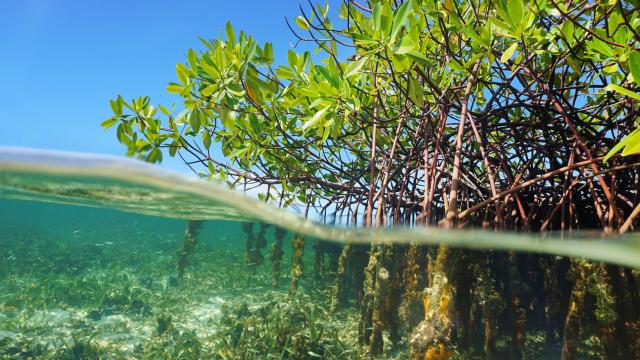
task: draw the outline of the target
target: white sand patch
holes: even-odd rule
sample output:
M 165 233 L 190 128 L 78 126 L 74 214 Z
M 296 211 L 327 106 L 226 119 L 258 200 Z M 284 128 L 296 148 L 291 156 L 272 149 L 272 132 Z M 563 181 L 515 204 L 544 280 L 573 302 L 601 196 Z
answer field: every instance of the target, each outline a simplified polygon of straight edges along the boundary
M 96 323 L 96 328 L 98 335 L 94 338 L 94 342 L 98 347 L 105 348 L 118 348 L 120 351 L 131 352 L 143 341 L 152 338 L 152 327 L 141 322 L 121 314 L 104 317 Z
M 221 308 L 225 301 L 220 297 L 211 297 L 206 303 L 200 304 L 193 308 L 188 310 L 187 313 L 186 318 L 176 324 L 176 328 L 188 331 L 195 331 L 196 336 L 200 339 L 205 339 L 214 334 L 217 330 L 216 324 L 221 314 Z

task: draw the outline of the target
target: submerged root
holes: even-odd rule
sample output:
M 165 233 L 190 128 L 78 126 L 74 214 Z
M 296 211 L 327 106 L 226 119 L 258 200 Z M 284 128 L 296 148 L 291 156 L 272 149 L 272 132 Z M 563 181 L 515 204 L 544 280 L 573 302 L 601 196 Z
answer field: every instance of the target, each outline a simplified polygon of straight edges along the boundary
M 488 258 L 485 258 L 485 261 L 478 266 L 481 309 L 482 309 L 484 326 L 484 341 L 483 346 L 486 359 L 491 360 L 498 359 L 496 345 L 498 334 L 498 314 L 502 311 L 500 294 L 496 291 L 495 277 L 491 269 L 491 264 Z
M 403 279 L 404 290 L 399 311 L 399 317 L 406 329 L 413 329 L 424 317 L 423 308 L 421 304 L 420 292 L 425 286 L 425 276 L 424 265 L 422 260 L 423 256 L 421 249 L 416 243 L 412 242 L 407 248 L 405 253 L 406 261 Z
M 524 352 L 526 313 L 525 307 L 522 299 L 528 295 L 528 286 L 522 281 L 522 277 L 520 273 L 520 257 L 511 251 L 508 258 L 508 277 L 509 281 L 508 286 L 509 300 L 508 305 L 508 309 L 510 320 L 511 350 L 511 358 L 516 360 L 523 358 Z
M 372 327 L 372 321 L 373 303 L 375 295 L 376 271 L 380 255 L 376 245 L 372 245 L 370 250 L 369 261 L 364 271 L 364 286 L 363 295 L 360 308 L 361 317 L 359 328 L 359 342 L 361 346 L 369 345 L 371 337 Z
M 319 240 L 315 240 L 312 245 L 313 252 L 314 256 L 313 269 L 313 282 L 316 286 L 320 283 L 321 279 L 321 269 L 324 258 L 324 250 L 322 244 Z
M 397 344 L 400 338 L 398 327 L 398 310 L 401 298 L 399 285 L 400 278 L 398 270 L 398 252 L 395 246 L 388 244 L 384 244 L 380 246 L 380 254 L 379 263 L 376 272 L 376 277 L 375 292 L 373 302 L 372 320 L 373 328 L 370 341 L 370 349 L 372 354 L 378 353 L 382 353 L 384 348 L 383 335 L 384 330 L 389 331 L 389 339 L 392 344 Z
M 290 294 L 294 294 L 298 288 L 299 282 L 303 275 L 303 256 L 304 252 L 305 240 L 302 235 L 298 234 L 293 238 L 292 243 L 293 254 L 292 258 L 291 279 L 291 283 Z
M 399 277 L 396 267 L 398 259 L 394 257 L 394 247 L 390 244 L 374 244 L 371 249 L 369 262 L 365 270 L 365 293 L 361 307 L 360 343 L 367 348 L 368 353 L 375 356 L 381 354 L 384 348 L 383 331 L 388 329 L 391 342 L 395 344 L 399 341 L 398 322 L 398 309 L 400 300 L 399 289 Z
M 385 303 L 389 295 L 390 289 L 390 280 L 391 275 L 385 267 L 380 267 L 376 272 L 376 282 L 374 295 L 372 305 L 372 317 L 371 321 L 372 325 L 372 329 L 369 341 L 369 350 L 370 354 L 375 355 L 381 354 L 384 348 L 383 335 L 383 329 L 385 329 L 387 324 L 387 317 Z
M 585 261 L 579 260 L 572 261 L 570 272 L 568 275 L 575 281 L 571 293 L 569 303 L 569 308 L 566 316 L 563 337 L 563 341 L 561 359 L 566 360 L 577 359 L 577 350 L 580 339 L 586 286 L 585 271 Z
M 281 275 L 281 271 L 282 263 L 284 255 L 283 246 L 283 239 L 286 234 L 286 230 L 280 228 L 276 228 L 275 233 L 275 240 L 271 247 L 269 254 L 269 258 L 271 263 L 272 281 L 272 285 L 275 289 L 279 286 Z
M 261 222 L 259 225 L 258 231 L 256 235 L 255 242 L 255 247 L 257 254 L 258 261 L 258 265 L 261 265 L 264 259 L 264 257 L 262 253 L 262 249 L 266 248 L 267 243 L 266 236 L 266 231 L 271 225 L 266 224 Z
M 448 359 L 453 355 L 451 339 L 452 321 L 453 289 L 447 273 L 450 263 L 451 252 L 447 246 L 440 245 L 431 275 L 430 283 L 423 293 L 424 320 L 415 327 L 409 339 L 410 350 L 412 359 Z
M 260 250 L 267 244 L 264 236 L 265 228 L 261 225 L 258 233 L 257 234 L 253 232 L 253 223 L 247 222 L 242 224 L 242 227 L 247 236 L 245 243 L 245 261 L 251 274 L 255 274 L 258 266 L 260 266 L 263 262 L 264 258 Z
M 178 260 L 177 265 L 178 276 L 182 278 L 184 274 L 184 271 L 189 262 L 188 261 L 188 257 L 193 251 L 197 243 L 197 237 L 202 226 L 203 221 L 197 220 L 190 220 L 187 224 L 184 235 L 183 248 L 179 251 L 177 253 Z
M 455 269 L 452 271 L 455 290 L 455 321 L 456 325 L 455 332 L 455 337 L 459 350 L 467 350 L 469 346 L 472 333 L 471 328 L 471 318 L 473 275 L 473 260 L 475 260 L 475 253 L 458 251 L 456 254 L 456 260 Z
M 341 252 L 341 247 L 334 243 L 321 240 L 317 240 L 313 242 L 312 247 L 314 256 L 313 267 L 313 284 L 317 287 L 324 286 L 328 281 L 332 280 L 338 266 L 339 256 Z
M 331 310 L 334 311 L 338 310 L 344 307 L 347 301 L 347 297 L 345 285 L 347 268 L 348 264 L 348 260 L 351 254 L 351 244 L 347 243 L 343 247 L 338 259 L 334 289 L 333 288 L 331 303 Z
M 348 263 L 351 273 L 351 282 L 354 288 L 355 295 L 354 299 L 357 306 L 361 306 L 364 300 L 365 294 L 365 275 L 369 257 L 368 246 L 352 244 L 350 248 Z
M 453 353 L 446 349 L 446 345 L 442 343 L 439 343 L 434 346 L 429 347 L 426 352 L 423 359 L 426 360 L 446 360 L 452 357 Z
M 617 314 L 615 310 L 615 304 L 616 300 L 612 292 L 611 284 L 604 265 L 598 264 L 592 264 L 590 271 L 591 276 L 587 278 L 586 291 L 595 298 L 595 315 L 605 356 L 608 359 L 613 359 L 620 358 L 617 345 L 618 342 L 615 335 L 615 326 L 617 319 Z
M 547 344 L 555 344 L 559 338 L 560 320 L 560 303 L 561 293 L 559 288 L 558 275 L 558 265 L 556 261 L 547 257 L 539 258 L 539 266 L 543 273 L 543 289 L 545 297 L 544 319 L 545 335 L 545 340 Z

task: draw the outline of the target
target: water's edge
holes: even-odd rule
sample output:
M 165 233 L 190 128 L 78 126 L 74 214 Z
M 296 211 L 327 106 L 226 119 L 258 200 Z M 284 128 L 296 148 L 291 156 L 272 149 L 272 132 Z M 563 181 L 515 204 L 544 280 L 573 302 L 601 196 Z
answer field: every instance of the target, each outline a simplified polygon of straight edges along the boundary
M 358 243 L 381 242 L 433 244 L 443 243 L 462 248 L 526 251 L 583 258 L 640 268 L 640 237 L 632 234 L 623 238 L 562 239 L 553 235 L 543 238 L 530 234 L 499 233 L 479 230 L 447 230 L 433 227 L 409 228 L 394 230 L 375 230 L 338 227 L 322 225 L 222 186 L 135 160 L 111 156 L 19 148 L 0 147 L 0 198 L 28 200 L 110 208 L 149 215 L 177 218 L 211 220 L 261 221 L 325 240 Z

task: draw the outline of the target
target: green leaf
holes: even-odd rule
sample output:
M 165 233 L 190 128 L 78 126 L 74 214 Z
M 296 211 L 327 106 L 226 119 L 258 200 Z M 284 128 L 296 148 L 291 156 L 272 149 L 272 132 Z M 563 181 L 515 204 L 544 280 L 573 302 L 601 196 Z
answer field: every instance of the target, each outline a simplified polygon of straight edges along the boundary
M 176 64 L 176 73 L 178 78 L 183 85 L 187 85 L 189 82 L 188 74 L 188 70 L 184 64 L 180 63 Z
M 416 43 L 413 41 L 409 35 L 405 35 L 392 50 L 394 54 L 401 55 L 406 54 L 416 49 L 417 47 Z
M 401 5 L 396 11 L 394 16 L 393 23 L 390 35 L 390 42 L 393 43 L 397 35 L 401 29 L 405 24 L 409 15 L 410 15 L 412 9 L 411 6 L 411 0 L 408 0 Z
M 366 57 L 362 57 L 362 58 L 356 61 L 350 62 L 347 66 L 344 74 L 345 78 L 348 78 L 359 73 L 359 72 L 364 65 L 367 59 Z
M 636 84 L 640 85 L 640 52 L 636 51 L 632 51 L 632 52 L 629 56 L 628 64 L 629 64 L 630 71 L 633 77 Z
M 185 88 L 175 83 L 171 83 L 167 86 L 166 90 L 167 92 L 177 94 L 181 94 L 184 89 Z
M 175 155 L 181 146 L 179 141 L 173 141 L 169 146 L 169 153 L 171 157 L 175 156 Z
M 200 129 L 201 123 L 201 116 L 200 111 L 197 109 L 190 113 L 189 120 L 189 122 L 194 132 L 194 133 L 198 133 Z
M 321 144 L 327 141 L 328 138 L 331 133 L 330 128 L 330 126 L 323 126 L 322 128 L 321 126 L 322 138 L 319 144 Z
M 381 26 L 381 19 L 382 11 L 381 6 L 382 6 L 381 2 L 376 2 L 373 7 L 372 11 L 373 27 L 375 31 L 379 31 Z
M 206 149 L 209 149 L 211 145 L 211 134 L 208 132 L 210 131 L 203 131 L 202 138 L 203 143 Z
M 613 74 L 618 73 L 619 69 L 619 67 L 617 63 L 612 63 L 612 64 L 605 67 L 602 70 L 604 73 L 609 75 Z
M 506 63 L 513 55 L 518 48 L 518 44 L 519 43 L 515 42 L 508 48 L 507 48 L 501 57 L 500 60 L 502 63 Z
M 254 103 L 258 104 L 262 103 L 263 99 L 263 91 L 262 87 L 263 83 L 260 80 L 253 76 L 248 76 L 245 83 L 245 87 L 248 95 Z
M 110 128 L 115 125 L 118 121 L 119 120 L 117 117 L 113 117 L 103 121 L 100 125 L 100 126 L 106 129 Z
M 472 41 L 470 42 L 471 46 L 475 49 L 488 48 L 489 46 L 488 42 L 484 41 L 486 40 L 474 31 L 476 30 L 472 26 L 468 26 L 463 29 L 464 34 L 468 36 Z
M 171 116 L 171 114 L 169 110 L 165 107 L 162 105 L 158 105 L 159 109 L 163 114 L 167 116 Z
M 235 35 L 231 22 L 227 22 L 226 25 L 226 32 L 227 42 L 232 46 L 236 45 L 235 44 Z
M 160 129 L 160 121 L 154 119 L 150 117 L 154 115 L 152 115 L 146 120 L 148 127 L 147 135 L 149 136 L 153 135 L 158 134 L 158 133 Z
M 289 80 L 293 79 L 294 76 L 292 71 L 288 68 L 283 66 L 279 66 L 275 71 L 277 76 L 283 79 Z
M 499 35 L 510 37 L 514 37 L 510 32 L 510 28 L 508 24 L 493 17 L 490 17 L 488 21 L 490 25 L 491 30 Z
M 217 84 L 214 84 L 210 85 L 201 90 L 200 94 L 206 97 L 211 96 L 214 92 L 218 90 L 218 86 Z
M 409 52 L 405 55 L 407 56 L 413 60 L 423 65 L 428 66 L 430 65 L 429 59 L 427 58 L 421 53 L 415 50 Z
M 247 61 L 251 61 L 252 60 L 257 48 L 257 44 L 256 42 L 252 40 L 247 51 L 246 58 Z
M 311 128 L 315 127 L 324 116 L 325 114 L 331 107 L 332 106 L 328 105 L 317 112 L 307 120 L 305 122 L 303 125 L 302 130 L 306 132 L 309 128 Z
M 640 136 L 636 136 L 633 141 L 630 141 L 625 148 L 622 153 L 622 156 L 634 155 L 635 154 L 640 154 Z
M 118 116 L 122 115 L 122 104 L 119 100 L 110 100 L 110 106 L 115 115 Z
M 422 105 L 423 97 L 423 89 L 419 81 L 417 81 L 412 75 L 409 79 L 408 88 L 409 86 L 409 96 L 416 106 L 420 106 Z
M 590 41 L 586 43 L 587 48 L 591 49 L 593 51 L 601 54 L 607 57 L 613 57 L 614 55 L 614 51 L 609 44 L 605 43 L 605 42 L 600 40 L 600 39 L 595 38 Z
M 192 49 L 189 49 L 188 54 L 188 60 L 190 65 L 192 69 L 196 69 L 198 61 L 198 57 L 196 52 Z
M 214 79 L 218 79 L 221 75 L 215 63 L 207 57 L 203 57 L 201 62 L 200 63 L 201 68 L 205 71 L 207 75 Z
M 514 27 L 518 27 L 524 19 L 524 14 L 525 8 L 523 0 L 507 0 L 505 4 L 505 9 L 509 18 L 509 19 Z
M 609 151 L 606 155 L 603 160 L 605 162 L 607 161 L 624 147 L 625 148 L 622 155 L 626 156 L 631 154 L 640 152 L 640 127 L 624 138 Z
M 309 25 L 304 17 L 300 16 L 299 16 L 295 18 L 295 20 L 298 26 L 304 30 L 309 30 Z
M 236 157 L 241 157 L 250 149 L 246 146 L 242 146 L 237 148 L 236 148 L 227 156 L 231 159 L 238 158 Z
M 297 55 L 293 50 L 289 50 L 287 54 L 287 56 L 288 62 L 291 68 L 294 69 L 297 67 L 298 57 Z
M 266 58 L 268 63 L 272 63 L 274 60 L 273 51 L 273 47 L 271 43 L 270 42 L 266 42 L 268 43 L 265 43 L 263 50 L 264 57 Z
M 613 91 L 617 92 L 621 94 L 637 100 L 640 100 L 640 94 L 634 92 L 630 90 L 616 84 L 610 84 L 605 87 L 606 92 L 607 91 Z
M 148 153 L 145 159 L 145 161 L 152 163 L 154 163 L 162 161 L 162 153 L 160 149 L 156 147 Z
M 124 143 L 127 139 L 125 129 L 125 124 L 126 123 L 122 122 L 118 125 L 116 132 L 116 136 L 119 142 Z

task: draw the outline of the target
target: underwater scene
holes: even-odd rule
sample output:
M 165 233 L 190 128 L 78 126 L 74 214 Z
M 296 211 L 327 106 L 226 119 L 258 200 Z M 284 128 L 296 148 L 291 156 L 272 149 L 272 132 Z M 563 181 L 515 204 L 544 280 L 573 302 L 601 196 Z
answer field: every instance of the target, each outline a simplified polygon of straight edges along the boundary
M 319 225 L 217 186 L 118 158 L 6 149 L 0 152 L 0 357 L 9 359 L 40 358 L 63 359 L 133 358 L 204 359 L 354 359 L 370 357 L 371 347 L 382 347 L 377 359 L 413 359 L 417 348 L 425 352 L 421 359 L 558 358 L 572 346 L 578 359 L 602 359 L 610 351 L 610 358 L 633 359 L 640 347 L 638 292 L 640 248 L 637 238 L 596 238 L 593 232 L 569 240 L 553 235 L 537 238 L 479 231 L 371 231 Z M 565 256 L 543 254 L 564 246 Z M 476 249 L 479 244 L 504 250 Z M 567 256 L 572 253 L 595 261 Z
M 312 242 L 306 244 L 307 256 L 302 257 L 302 250 L 291 251 L 292 234 L 270 225 L 227 221 L 193 222 L 126 213 L 105 209 L 9 200 L 0 201 L 2 210 L 0 242 L 3 254 L 0 269 L 0 357 L 5 358 L 53 358 L 57 359 L 92 358 L 281 358 L 352 358 L 356 356 L 357 330 L 357 311 L 347 311 L 334 315 L 330 313 L 329 289 L 335 276 L 335 269 L 330 269 L 329 262 L 337 260 L 338 247 L 327 248 L 326 261 L 314 265 Z M 247 237 L 255 242 L 250 246 Z

